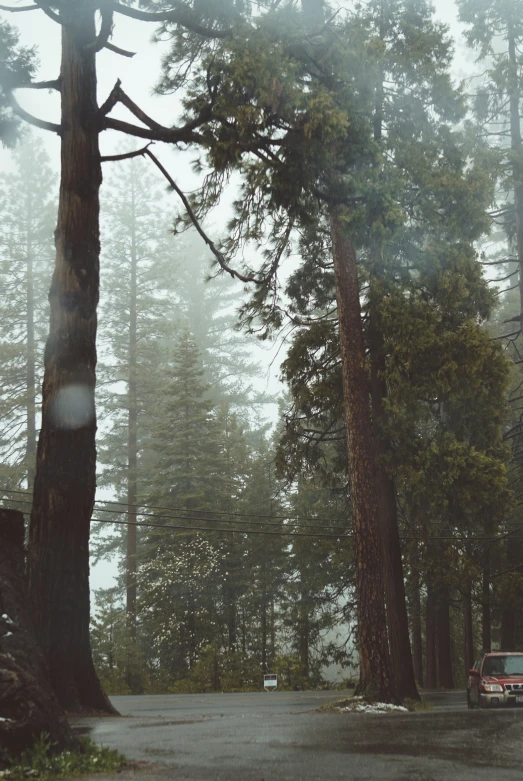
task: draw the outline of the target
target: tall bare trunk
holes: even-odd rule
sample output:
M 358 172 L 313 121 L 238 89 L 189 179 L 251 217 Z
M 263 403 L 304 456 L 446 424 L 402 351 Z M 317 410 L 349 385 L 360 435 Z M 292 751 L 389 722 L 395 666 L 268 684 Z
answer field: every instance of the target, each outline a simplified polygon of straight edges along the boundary
M 502 611 L 501 618 L 500 643 L 500 650 L 515 650 L 515 640 L 516 618 L 514 609 L 510 606 L 506 606 Z
M 490 599 L 490 555 L 488 551 L 486 552 L 482 575 L 482 651 L 488 651 L 491 649 L 491 622 Z
M 449 590 L 447 584 L 440 584 L 437 593 L 437 647 L 438 673 L 439 685 L 446 689 L 454 689 L 454 683 L 452 661 Z
M 77 711 L 88 708 L 111 711 L 111 706 L 101 689 L 92 661 L 89 633 L 89 533 L 96 486 L 96 425 L 94 399 L 96 356 L 97 307 L 99 294 L 99 191 L 102 178 L 98 142 L 95 54 L 92 45 L 96 35 L 93 7 L 75 3 L 71 8 L 63 4 L 61 90 L 62 108 L 61 175 L 55 265 L 50 293 L 50 331 L 46 346 L 43 391 L 42 426 L 38 444 L 28 563 L 31 602 L 36 635 L 49 665 L 50 679 L 59 700 L 66 709 Z
M 475 660 L 474 652 L 473 629 L 472 601 L 471 590 L 471 583 L 467 582 L 464 590 L 463 601 L 463 644 L 464 670 L 466 675 L 472 667 Z
M 410 589 L 411 587 L 410 600 L 411 630 L 412 634 L 412 653 L 414 674 L 417 684 L 422 687 L 424 678 L 423 673 L 423 655 L 422 632 L 421 605 L 420 582 L 419 573 L 417 567 L 418 563 L 412 554 L 411 562 Z
M 36 361 L 35 338 L 34 309 L 34 266 L 32 228 L 32 192 L 28 196 L 26 256 L 26 299 L 27 321 L 26 391 L 26 418 L 27 433 L 26 456 L 27 487 L 32 492 L 34 484 L 36 455 Z
M 398 694 L 403 698 L 420 699 L 415 680 L 409 633 L 408 618 L 406 603 L 403 566 L 398 524 L 396 492 L 393 478 L 384 465 L 385 459 L 391 452 L 391 443 L 384 430 L 385 414 L 383 403 L 387 396 L 387 388 L 384 376 L 386 367 L 383 336 L 376 324 L 376 309 L 371 305 L 370 317 L 371 321 L 370 334 L 371 383 L 372 412 L 377 462 L 378 493 L 384 569 L 384 580 L 388 633 L 393 674 Z
M 433 689 L 437 687 L 437 666 L 436 643 L 436 607 L 434 595 L 433 583 L 429 580 L 427 583 L 426 613 L 426 671 L 425 684 L 427 689 Z
M 299 652 L 301 671 L 303 677 L 308 683 L 309 675 L 309 648 L 310 632 L 309 609 L 309 593 L 307 589 L 302 587 L 301 591 L 299 607 Z
M 331 214 L 331 231 L 339 324 L 339 331 L 350 481 L 356 567 L 356 591 L 358 606 L 358 644 L 360 671 L 359 692 L 382 701 L 395 702 L 399 699 L 394 687 L 387 634 L 382 567 L 383 559 L 380 536 L 380 522 L 377 494 L 379 488 L 377 478 L 370 409 L 370 391 L 368 378 L 365 371 L 365 353 L 355 249 L 343 232 L 339 216 L 334 210 Z
M 137 519 L 137 461 L 138 453 L 137 434 L 138 414 L 137 391 L 137 265 L 136 226 L 134 180 L 133 179 L 131 197 L 131 258 L 129 302 L 130 308 L 129 334 L 128 417 L 128 457 L 127 480 L 127 507 L 129 524 L 127 528 L 126 575 L 126 609 L 131 645 L 134 651 L 137 640 L 137 529 L 136 525 Z M 129 669 L 127 673 L 128 684 L 132 692 L 140 690 L 135 669 Z M 136 658 L 136 653 L 132 653 L 133 663 Z
M 266 674 L 268 669 L 267 662 L 267 641 L 268 637 L 267 628 L 267 601 L 266 596 L 264 593 L 261 604 L 261 658 L 262 672 Z
M 520 162 L 516 162 L 523 148 L 521 129 L 520 103 L 521 99 L 521 88 L 519 74 L 518 56 L 515 32 L 511 23 L 508 25 L 508 49 L 509 61 L 507 74 L 508 78 L 511 148 L 514 154 L 512 171 L 514 192 L 515 224 L 515 235 L 517 259 L 519 270 L 520 312 L 521 324 L 523 328 L 523 172 Z
M 274 600 L 271 600 L 270 609 L 270 647 L 269 668 L 273 665 L 275 659 L 276 653 L 276 634 L 275 611 L 275 607 Z

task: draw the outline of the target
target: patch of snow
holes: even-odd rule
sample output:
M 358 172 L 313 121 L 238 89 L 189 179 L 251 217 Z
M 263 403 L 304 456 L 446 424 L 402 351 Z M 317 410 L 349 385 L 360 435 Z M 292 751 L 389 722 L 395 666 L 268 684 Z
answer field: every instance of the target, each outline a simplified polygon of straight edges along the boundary
M 1 617 L 1 620 L 8 624 L 13 625 L 15 625 L 15 623 L 8 615 L 4 613 Z
M 366 703 L 359 701 L 361 702 L 356 702 L 352 705 L 344 707 L 340 709 L 343 712 L 372 713 L 401 712 L 409 713 L 407 708 L 403 706 L 399 706 L 388 703 Z M 355 697 L 354 700 L 358 699 L 359 700 L 364 699 Z
M 3 637 L 4 639 L 8 637 L 13 635 L 13 633 L 11 632 L 7 632 Z
M 0 721 L 3 722 L 12 722 L 13 720 L 9 718 L 4 717 L 0 717 Z

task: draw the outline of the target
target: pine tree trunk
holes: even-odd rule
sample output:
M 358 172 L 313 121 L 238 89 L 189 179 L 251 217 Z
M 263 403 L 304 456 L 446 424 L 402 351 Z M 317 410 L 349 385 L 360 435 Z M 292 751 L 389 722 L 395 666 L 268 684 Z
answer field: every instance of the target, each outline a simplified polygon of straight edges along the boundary
M 387 611 L 387 625 L 393 675 L 397 691 L 401 698 L 420 699 L 415 679 L 409 633 L 401 547 L 398 524 L 396 492 L 393 478 L 384 466 L 385 457 L 391 452 L 391 443 L 384 431 L 385 414 L 383 404 L 387 396 L 387 389 L 384 374 L 386 369 L 383 336 L 379 329 L 373 326 L 376 321 L 376 315 L 371 305 L 370 316 L 371 321 L 370 330 L 371 385 L 372 411 L 377 462 L 378 495 L 384 568 L 385 599 Z
M 446 689 L 454 689 L 454 684 L 452 665 L 452 654 L 451 639 L 450 616 L 449 591 L 445 583 L 439 585 L 437 599 L 437 649 L 438 671 L 439 686 Z
M 299 653 L 301 669 L 301 673 L 304 679 L 308 682 L 309 676 L 309 637 L 310 633 L 309 616 L 309 595 L 307 590 L 302 588 L 299 607 Z
M 520 109 L 521 93 L 521 87 L 519 80 L 518 54 L 515 33 L 511 23 L 508 24 L 508 50 L 509 60 L 507 77 L 509 94 L 511 145 L 514 156 L 514 160 L 518 160 L 523 150 Z M 523 170 L 520 161 L 513 163 L 514 210 L 515 214 L 515 236 L 517 260 L 519 271 L 520 312 L 520 324 L 523 328 Z
M 27 433 L 26 456 L 27 486 L 29 491 L 33 490 L 35 473 L 36 451 L 36 362 L 34 312 L 34 266 L 32 232 L 32 192 L 28 197 L 27 225 L 26 264 L 27 283 L 26 292 L 27 325 L 26 392 L 26 418 Z
M 47 733 L 55 748 L 60 750 L 77 748 L 77 744 L 64 713 L 49 684 L 45 660 L 35 640 L 30 623 L 30 615 L 24 561 L 24 522 L 22 512 L 0 509 L 0 743 L 0 767 L 3 755 L 13 759 L 39 739 L 42 733 Z
M 490 555 L 488 551 L 486 552 L 482 576 L 482 651 L 490 651 L 491 647 L 491 622 L 490 599 Z
M 261 605 L 261 664 L 263 673 L 267 673 L 267 603 L 266 596 L 264 593 Z
M 268 661 L 270 668 L 274 663 L 276 655 L 276 634 L 275 613 L 275 609 L 274 600 L 271 600 L 270 613 L 270 657 Z
M 505 651 L 515 650 L 515 636 L 516 618 L 514 609 L 510 606 L 503 607 L 501 618 L 500 645 L 500 650 Z
M 372 699 L 387 702 L 398 702 L 399 698 L 394 688 L 387 634 L 382 567 L 383 559 L 380 536 L 380 523 L 377 496 L 378 486 L 370 410 L 369 383 L 365 370 L 365 353 L 355 249 L 345 235 L 338 215 L 334 210 L 331 214 L 331 231 L 338 316 L 349 468 L 356 568 L 356 593 L 358 605 L 358 643 L 360 674 L 358 692 Z
M 417 562 L 412 561 L 410 583 L 411 588 L 410 603 L 412 642 L 412 652 L 414 673 L 416 682 L 419 686 L 423 687 L 423 656 L 422 633 L 421 606 L 420 584 L 419 573 L 417 569 Z
M 136 659 L 137 625 L 137 529 L 136 525 L 137 519 L 137 457 L 138 451 L 137 434 L 138 414 L 137 391 L 137 263 L 134 182 L 131 197 L 131 258 L 129 302 L 130 308 L 129 332 L 128 419 L 128 458 L 127 481 L 127 507 L 129 524 L 127 528 L 126 575 L 126 607 L 127 621 L 133 653 L 133 660 Z M 127 680 L 131 692 L 137 693 L 140 689 L 138 678 L 134 669 L 128 669 Z
M 229 651 L 233 652 L 236 651 L 237 645 L 237 617 L 235 595 L 233 589 L 227 591 L 227 616 L 228 638 L 228 645 Z
M 466 585 L 463 597 L 463 628 L 464 626 L 463 641 L 464 671 L 467 676 L 475 661 L 474 651 L 473 630 L 472 600 L 471 593 L 471 585 L 469 581 Z
M 63 7 L 61 84 L 62 118 L 60 199 L 56 235 L 56 259 L 50 294 L 50 331 L 46 347 L 43 389 L 42 426 L 38 445 L 28 562 L 31 604 L 36 635 L 48 663 L 51 683 L 60 703 L 69 710 L 95 709 L 114 712 L 101 688 L 92 663 L 89 633 L 89 533 L 96 486 L 96 468 L 94 388 L 95 384 L 97 307 L 99 292 L 99 189 L 102 179 L 98 143 L 95 54 L 88 46 L 96 37 L 94 10 L 88 6 L 75 4 Z
M 436 635 L 436 609 L 433 586 L 430 580 L 427 584 L 426 613 L 426 669 L 425 684 L 427 689 L 436 689 L 438 684 L 437 677 Z

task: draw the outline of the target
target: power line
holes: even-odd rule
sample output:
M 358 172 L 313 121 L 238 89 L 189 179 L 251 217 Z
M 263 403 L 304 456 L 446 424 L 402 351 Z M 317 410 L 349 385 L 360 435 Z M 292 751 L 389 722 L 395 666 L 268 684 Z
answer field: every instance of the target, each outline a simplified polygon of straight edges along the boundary
M 217 511 L 195 510 L 194 512 L 203 514 L 210 511 L 214 515 L 225 515 L 241 517 L 268 518 L 275 520 L 288 520 L 313 521 L 317 519 L 309 516 L 296 516 L 292 514 L 284 515 L 275 515 L 259 513 L 246 513 L 230 511 Z M 186 512 L 188 508 L 159 506 L 144 504 L 129 504 L 112 500 L 95 500 L 95 504 L 99 504 L 120 505 L 126 507 L 143 508 L 154 510 L 161 510 Z M 32 495 L 32 492 L 25 490 L 17 490 L 4 488 L 0 488 L 0 491 L 7 493 L 12 493 L 24 495 Z M 322 524 L 331 521 L 339 522 L 340 518 L 334 519 L 325 519 Z M 313 524 L 315 527 L 319 524 Z
M 305 532 L 261 531 L 263 530 L 221 528 L 211 527 L 182 526 L 167 524 L 158 524 L 150 522 L 122 521 L 114 519 L 110 520 L 95 518 L 91 518 L 91 522 L 141 527 L 180 530 L 191 532 L 238 533 L 242 534 L 280 536 L 326 538 L 340 540 L 345 537 L 351 537 L 353 533 L 340 534 L 340 535 L 321 533 Z M 14 500 L 8 499 L 7 501 L 15 504 L 26 505 L 32 504 L 29 500 Z M 122 512 L 118 514 L 130 515 L 131 513 Z
M 195 510 L 196 515 L 162 515 L 138 511 L 134 513 L 127 510 L 113 510 L 106 508 L 97 508 L 102 512 L 117 515 L 139 515 L 149 518 L 162 518 L 166 520 L 185 521 L 216 521 L 220 523 L 229 523 L 226 518 L 210 518 L 202 517 L 203 513 L 215 515 L 232 515 L 236 517 L 231 523 L 243 523 L 247 525 L 264 526 L 276 526 L 281 529 L 282 524 L 275 521 L 248 521 L 236 520 L 241 517 L 252 518 L 279 518 L 288 520 L 292 524 L 301 524 L 302 528 L 322 528 L 327 525 L 330 529 L 339 529 L 346 531 L 347 527 L 332 524 L 325 520 L 321 520 L 317 523 L 302 523 L 301 517 L 277 515 L 257 515 L 253 513 L 228 513 L 222 510 L 215 512 L 211 510 Z M 154 505 L 138 504 L 127 505 L 122 502 L 112 502 L 108 500 L 100 500 L 96 499 L 94 504 L 118 504 L 124 507 L 142 507 L 148 510 L 154 509 Z M 31 496 L 30 491 L 15 491 L 7 488 L 0 490 L 5 493 L 20 494 L 24 496 Z M 176 510 L 176 507 L 166 507 L 165 510 Z
M 260 535 L 323 538 L 338 539 L 354 537 L 353 531 L 338 535 L 312 532 L 280 531 L 267 531 L 247 529 L 238 529 L 209 527 L 181 526 L 169 524 L 157 524 L 149 522 L 122 521 L 91 518 L 91 522 L 141 527 L 179 530 L 193 532 L 236 533 L 247 535 Z M 508 535 L 504 534 L 500 536 L 493 536 L 434 535 L 418 536 L 400 535 L 401 540 L 409 541 L 446 540 L 454 542 L 486 541 L 493 542 L 504 539 Z M 16 504 L 27 505 L 32 503 L 28 500 L 15 500 L 7 499 L 6 501 Z M 119 515 L 136 515 L 125 511 L 118 511 Z M 168 516 L 174 518 L 178 516 Z

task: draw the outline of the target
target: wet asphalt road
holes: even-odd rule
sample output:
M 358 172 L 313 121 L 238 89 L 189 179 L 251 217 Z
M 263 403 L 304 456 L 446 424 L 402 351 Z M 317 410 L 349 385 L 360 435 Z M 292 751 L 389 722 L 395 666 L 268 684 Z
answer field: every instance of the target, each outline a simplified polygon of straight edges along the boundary
M 130 759 L 151 762 L 152 766 L 139 772 L 150 781 L 328 781 L 335 778 L 356 781 L 520 781 L 523 777 L 523 710 L 489 711 L 466 711 L 464 692 L 426 694 L 434 710 L 429 712 L 383 715 L 320 713 L 316 711 L 323 703 L 341 698 L 342 692 L 273 693 L 118 697 L 111 699 L 125 718 L 74 719 L 75 726 L 103 745 L 118 749 Z M 126 772 L 113 778 L 131 777 L 134 773 Z

